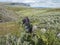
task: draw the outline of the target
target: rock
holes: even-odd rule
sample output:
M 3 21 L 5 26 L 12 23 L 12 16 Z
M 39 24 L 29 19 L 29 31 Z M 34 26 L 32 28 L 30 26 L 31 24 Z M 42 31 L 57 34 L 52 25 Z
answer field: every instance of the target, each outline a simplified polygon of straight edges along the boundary
M 37 30 L 38 26 L 34 25 L 33 27 L 33 31 L 36 30 Z
M 46 31 L 45 27 L 44 29 L 43 27 L 40 31 L 43 33 L 47 32 Z
M 57 37 L 60 38 L 60 33 L 59 34 L 58 32 Z

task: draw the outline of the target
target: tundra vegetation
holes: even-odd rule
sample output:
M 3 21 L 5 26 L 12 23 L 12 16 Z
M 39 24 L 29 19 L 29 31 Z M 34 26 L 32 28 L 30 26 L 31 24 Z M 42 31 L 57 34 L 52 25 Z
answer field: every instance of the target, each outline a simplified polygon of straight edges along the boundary
M 3 19 L 1 23 L 0 21 L 0 45 L 60 45 L 60 8 L 53 8 L 55 9 L 51 8 L 37 8 L 23 7 L 15 7 L 7 6 L 3 7 L 3 5 L 1 9 L 4 11 L 0 12 L 0 18 Z M 32 32 L 34 33 L 30 34 L 25 32 L 26 29 L 22 26 L 22 19 L 26 16 L 28 16 L 30 20 L 32 25 L 34 26 L 35 24 L 37 27 L 37 29 Z M 9 21 L 5 21 L 4 19 L 7 19 L 5 20 L 9 19 Z M 5 17 L 4 15 L 5 13 Z M 3 8 L 5 9 L 2 9 Z

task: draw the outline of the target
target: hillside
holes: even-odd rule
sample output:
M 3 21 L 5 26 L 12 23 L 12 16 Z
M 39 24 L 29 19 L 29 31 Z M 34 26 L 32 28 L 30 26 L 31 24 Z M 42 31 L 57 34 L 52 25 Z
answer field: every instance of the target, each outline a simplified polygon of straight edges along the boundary
M 60 9 L 55 8 L 53 9 L 53 8 L 28 8 L 28 7 L 11 7 L 11 6 L 0 6 L 0 14 L 1 15 L 0 18 L 1 18 L 2 22 L 6 23 L 5 22 L 16 22 L 16 21 L 21 21 L 23 17 L 24 18 L 25 16 L 28 16 L 30 19 L 34 26 L 35 24 L 39 25 L 39 27 L 44 27 L 45 29 L 46 25 L 49 25 L 49 26 L 53 24 L 50 24 L 50 23 L 53 23 L 54 24 L 53 27 L 55 27 L 55 28 L 59 28 L 60 26 L 59 25 L 60 24 L 60 21 L 59 20 L 60 20 Z M 57 20 L 58 22 L 54 23 L 54 19 L 55 21 Z M 5 28 L 2 26 L 1 28 Z M 58 25 L 59 27 L 57 27 Z M 39 17 L 37 18 L 37 17 Z M 45 23 L 45 22 L 47 22 Z M 59 23 L 57 24 L 57 23 Z M 55 26 L 55 25 L 57 25 Z M 52 20 L 51 20 L 52 19 Z M 38 23 L 37 23 L 38 22 Z M 41 23 L 42 23 L 42 24 Z M 44 23 L 45 23 L 45 24 Z M 47 24 L 46 24 L 47 23 Z M 49 24 L 48 23 L 49 23 Z M 48 28 L 48 27 L 47 27 Z M 6 29 L 7 29 L 7 28 Z
M 17 7 L 21 6 L 26 7 L 30 7 L 30 4 L 26 3 L 19 3 L 15 2 L 17 3 L 11 2 L 0 2 L 0 5 L 8 6 Z
M 18 15 L 16 13 L 10 10 L 7 10 L 5 6 L 0 6 L 0 20 L 3 22 L 14 21 L 16 21 L 18 17 L 14 15 Z

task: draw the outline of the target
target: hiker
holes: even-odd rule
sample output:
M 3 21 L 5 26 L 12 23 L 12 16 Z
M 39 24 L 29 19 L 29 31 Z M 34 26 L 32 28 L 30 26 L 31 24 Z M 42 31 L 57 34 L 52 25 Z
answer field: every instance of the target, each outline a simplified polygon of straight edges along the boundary
M 30 24 L 30 21 L 28 17 L 26 17 L 22 20 L 24 27 L 25 25 L 26 32 L 31 33 L 32 33 L 32 24 Z
M 30 25 L 27 25 L 26 32 L 31 33 L 32 33 L 32 28 L 33 28 L 32 24 L 28 24 Z
M 25 17 L 22 21 L 25 26 L 29 25 L 30 22 L 28 17 Z

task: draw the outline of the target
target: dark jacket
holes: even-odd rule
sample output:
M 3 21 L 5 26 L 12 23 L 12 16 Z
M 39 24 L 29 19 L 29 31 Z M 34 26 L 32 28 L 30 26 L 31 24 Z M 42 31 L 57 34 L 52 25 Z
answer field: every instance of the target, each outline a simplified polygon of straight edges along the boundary
M 23 24 L 28 25 L 30 23 L 29 18 L 25 18 L 22 20 Z

